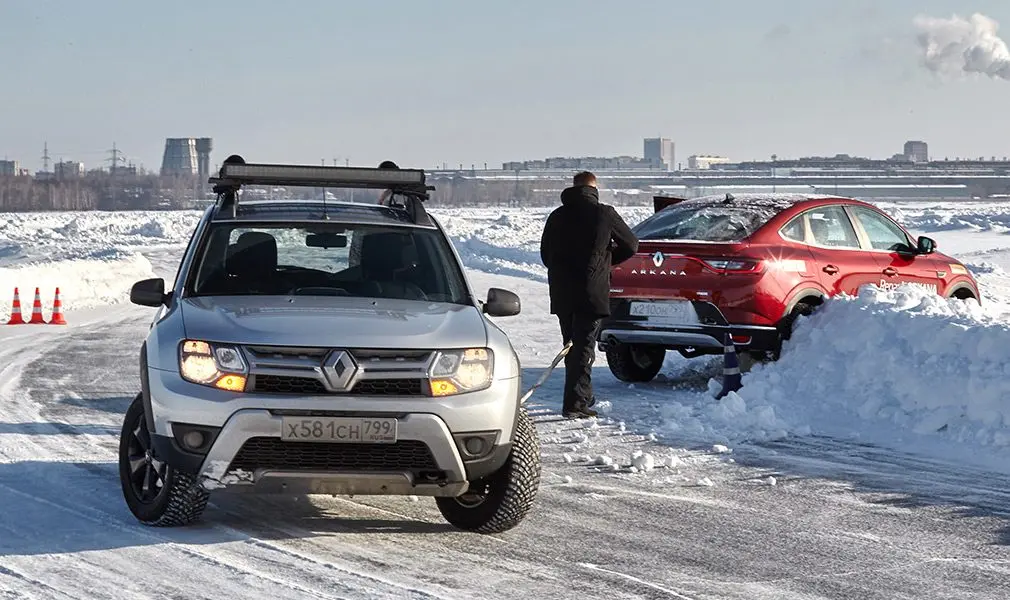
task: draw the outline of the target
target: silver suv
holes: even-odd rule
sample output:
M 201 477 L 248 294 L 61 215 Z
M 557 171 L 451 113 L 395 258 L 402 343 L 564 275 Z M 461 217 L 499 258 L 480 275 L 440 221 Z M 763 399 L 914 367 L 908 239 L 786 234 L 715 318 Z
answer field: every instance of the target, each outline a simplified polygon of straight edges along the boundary
M 120 478 L 127 506 L 139 521 L 152 526 L 185 525 L 201 516 L 212 490 L 294 494 L 433 496 L 446 521 L 464 530 L 495 534 L 516 526 L 531 509 L 540 482 L 540 449 L 535 428 L 520 399 L 520 364 L 508 337 L 486 316 L 513 316 L 521 310 L 517 295 L 492 287 L 485 302 L 475 298 L 457 253 L 440 224 L 423 209 L 429 190 L 423 170 L 251 164 L 233 155 L 212 180 L 218 201 L 201 218 L 185 251 L 171 292 L 160 278 L 135 283 L 130 301 L 159 309 L 140 353 L 141 390 L 126 413 L 120 438 Z M 246 201 L 252 188 L 275 193 L 280 188 L 318 199 Z M 358 190 L 356 200 L 384 189 L 382 203 L 328 201 L 334 189 Z

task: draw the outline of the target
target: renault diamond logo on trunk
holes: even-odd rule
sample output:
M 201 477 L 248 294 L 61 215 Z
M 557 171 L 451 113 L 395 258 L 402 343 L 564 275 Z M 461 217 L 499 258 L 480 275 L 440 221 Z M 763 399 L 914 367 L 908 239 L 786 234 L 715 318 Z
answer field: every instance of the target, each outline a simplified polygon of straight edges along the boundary
M 657 268 L 661 266 L 664 261 L 664 257 L 662 252 L 657 251 L 652 257 L 652 261 Z
M 322 369 L 323 374 L 330 389 L 337 392 L 348 391 L 353 384 L 357 371 L 357 366 L 352 356 L 347 352 L 343 350 L 336 350 L 331 352 L 324 362 Z

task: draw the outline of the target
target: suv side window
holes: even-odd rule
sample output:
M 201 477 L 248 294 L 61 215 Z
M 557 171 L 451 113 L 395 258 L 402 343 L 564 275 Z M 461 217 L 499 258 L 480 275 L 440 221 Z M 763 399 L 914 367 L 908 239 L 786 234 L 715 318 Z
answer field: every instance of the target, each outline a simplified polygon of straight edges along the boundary
M 807 215 L 815 244 L 826 247 L 860 249 L 860 245 L 853 226 L 849 219 L 847 214 L 841 206 L 827 206 L 807 211 Z
M 852 206 L 851 209 L 865 231 L 873 249 L 878 250 L 895 250 L 901 247 L 906 247 L 910 245 L 910 241 L 900 227 L 889 219 L 874 211 L 862 207 Z

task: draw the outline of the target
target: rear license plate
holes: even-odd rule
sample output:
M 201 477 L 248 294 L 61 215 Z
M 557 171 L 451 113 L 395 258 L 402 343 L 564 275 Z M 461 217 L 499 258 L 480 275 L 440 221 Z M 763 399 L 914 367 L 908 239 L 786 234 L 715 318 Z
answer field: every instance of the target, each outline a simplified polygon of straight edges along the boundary
M 688 301 L 660 301 L 656 302 L 631 302 L 629 315 L 646 317 L 651 321 L 684 324 L 694 324 L 698 323 L 697 314 L 692 303 Z
M 395 443 L 397 439 L 397 420 L 392 418 L 315 417 L 282 417 L 281 432 L 281 439 L 287 441 L 312 441 L 338 443 Z

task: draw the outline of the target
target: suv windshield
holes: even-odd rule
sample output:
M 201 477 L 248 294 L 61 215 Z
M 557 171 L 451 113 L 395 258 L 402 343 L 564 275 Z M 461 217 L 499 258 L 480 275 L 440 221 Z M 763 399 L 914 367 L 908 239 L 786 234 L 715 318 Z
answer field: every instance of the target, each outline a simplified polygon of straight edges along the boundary
M 364 297 L 458 303 L 467 303 L 468 294 L 462 275 L 451 253 L 447 240 L 436 231 L 416 228 L 347 224 L 277 224 L 222 223 L 213 225 L 197 259 L 189 285 L 193 296 L 236 295 L 296 295 Z
M 745 239 L 770 220 L 781 207 L 748 204 L 742 203 L 736 204 L 719 201 L 696 201 L 688 200 L 667 208 L 651 216 L 634 227 L 633 231 L 640 240 L 677 240 L 715 242 L 733 242 Z

